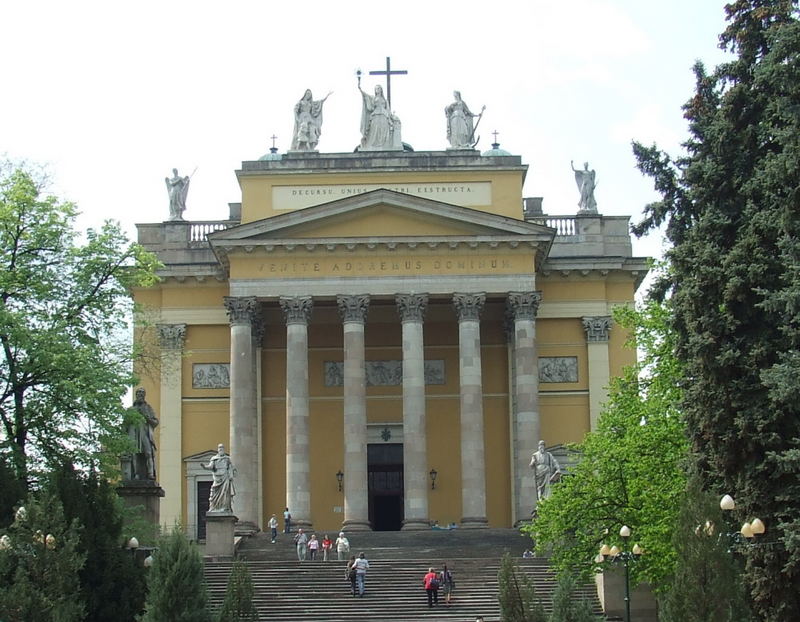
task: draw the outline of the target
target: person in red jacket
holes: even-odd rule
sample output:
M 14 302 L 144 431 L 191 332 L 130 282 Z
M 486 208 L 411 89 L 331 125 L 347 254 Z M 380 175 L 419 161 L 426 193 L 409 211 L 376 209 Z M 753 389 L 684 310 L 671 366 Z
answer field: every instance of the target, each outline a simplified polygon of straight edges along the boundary
M 435 605 L 438 605 L 438 592 L 440 581 L 438 575 L 433 568 L 429 568 L 428 572 L 424 577 L 423 581 L 428 603 L 428 607 L 431 608 Z

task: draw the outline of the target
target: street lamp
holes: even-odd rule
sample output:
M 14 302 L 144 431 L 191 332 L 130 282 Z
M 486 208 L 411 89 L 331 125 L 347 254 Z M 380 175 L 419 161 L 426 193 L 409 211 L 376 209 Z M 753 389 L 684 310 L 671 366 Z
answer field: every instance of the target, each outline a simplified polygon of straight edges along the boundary
M 438 473 L 435 469 L 431 469 L 430 473 L 429 471 L 429 475 L 431 482 L 431 490 L 435 489 L 435 483 Z
M 627 525 L 623 525 L 619 530 L 619 534 L 623 541 L 623 550 L 615 545 L 609 547 L 606 543 L 602 544 L 597 556 L 594 558 L 595 564 L 602 564 L 608 556 L 612 562 L 623 562 L 625 573 L 625 594 L 624 598 L 625 606 L 625 622 L 630 622 L 630 596 L 629 563 L 636 559 L 644 552 L 637 542 L 630 551 L 627 548 L 628 539 L 631 535 L 631 530 Z
M 341 470 L 338 470 L 336 474 L 336 478 L 338 485 L 338 492 L 342 492 L 343 488 L 342 485 L 344 474 Z
M 751 521 L 745 521 L 742 525 L 738 532 L 727 534 L 732 538 L 735 543 L 745 543 L 754 544 L 754 540 L 755 536 L 764 534 L 766 530 L 765 524 L 760 518 L 756 517 Z M 720 508 L 724 511 L 728 512 L 736 509 L 735 500 L 729 494 L 725 494 L 720 501 Z

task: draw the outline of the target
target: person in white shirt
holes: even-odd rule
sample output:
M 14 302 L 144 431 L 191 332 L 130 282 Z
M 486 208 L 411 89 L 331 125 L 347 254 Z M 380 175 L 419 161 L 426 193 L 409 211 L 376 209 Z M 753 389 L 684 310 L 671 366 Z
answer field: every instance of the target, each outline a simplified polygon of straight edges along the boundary
M 268 523 L 268 525 L 271 531 L 271 541 L 274 545 L 275 541 L 276 543 L 278 522 L 274 513 L 272 515 Z
M 362 551 L 355 561 L 354 565 L 356 569 L 356 585 L 360 597 L 364 597 L 365 583 L 365 579 L 367 571 L 369 568 L 369 563 Z

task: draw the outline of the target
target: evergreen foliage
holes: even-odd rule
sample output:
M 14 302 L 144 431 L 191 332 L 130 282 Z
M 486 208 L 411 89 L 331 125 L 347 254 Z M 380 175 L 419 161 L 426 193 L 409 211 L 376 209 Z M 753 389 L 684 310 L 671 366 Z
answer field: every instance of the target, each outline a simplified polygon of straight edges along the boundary
M 19 479 L 14 471 L 6 461 L 0 456 L 0 529 L 6 528 L 13 522 L 14 516 L 14 509 L 23 503 L 26 493 L 24 482 Z
M 89 230 L 80 238 L 73 228 L 77 212 L 73 205 L 42 194 L 43 180 L 21 166 L 0 162 L 0 460 L 9 460 L 18 479 L 27 483 L 46 467 L 66 460 L 89 466 L 105 460 L 117 467 L 117 455 L 126 443 L 120 424 L 124 410 L 120 400 L 132 382 L 131 369 L 132 352 L 127 331 L 123 331 L 132 311 L 129 288 L 154 282 L 155 257 L 128 241 L 118 225 L 107 221 L 99 230 Z
M 505 553 L 501 561 L 501 565 L 498 574 L 498 598 L 501 614 L 501 621 L 506 622 L 547 622 L 547 617 L 540 601 L 536 596 L 535 589 L 532 581 L 514 562 L 509 553 Z
M 79 587 L 79 573 L 85 558 L 79 551 L 79 529 L 76 521 L 66 522 L 61 504 L 54 495 L 44 494 L 29 499 L 10 527 L 3 532 L 5 545 L 0 550 L 0 620 L 7 622 L 81 622 L 84 618 L 84 608 Z
M 690 131 L 685 154 L 674 160 L 654 147 L 633 146 L 641 171 L 652 177 L 662 199 L 646 208 L 646 217 L 634 230 L 640 234 L 663 224 L 672 247 L 667 254 L 671 269 L 660 285 L 660 294 L 671 294 L 678 359 L 684 364 L 685 394 L 682 404 L 696 467 L 707 488 L 719 495 L 729 493 L 735 497 L 741 522 L 757 516 L 766 522 L 768 545 L 746 550 L 746 575 L 758 618 L 776 622 L 800 619 L 800 382 L 800 209 L 800 26 L 797 0 L 735 0 L 726 6 L 728 26 L 720 38 L 721 46 L 734 55 L 709 74 L 700 63 L 695 67 L 696 92 L 684 108 Z
M 538 504 L 535 520 L 524 530 L 532 536 L 538 550 L 551 555 L 551 564 L 560 571 L 588 579 L 594 570 L 592 562 L 602 543 L 623 545 L 617 533 L 623 524 L 633 529 L 633 540 L 649 552 L 630 570 L 634 584 L 644 577 L 655 587 L 663 586 L 673 571 L 677 560 L 671 541 L 671 535 L 685 486 L 684 463 L 687 451 L 684 424 L 679 411 L 681 369 L 674 356 L 674 339 L 667 326 L 670 310 L 668 304 L 649 301 L 640 309 L 620 308 L 615 311 L 615 321 L 631 333 L 630 346 L 639 345 L 640 360 L 625 370 L 623 376 L 612 381 L 607 403 L 594 432 L 589 433 L 578 447 L 581 457 L 577 465 L 552 490 L 552 495 Z
M 219 617 L 219 622 L 254 622 L 260 619 L 257 609 L 253 603 L 253 596 L 254 592 L 251 575 L 245 562 L 237 559 L 234 563 L 227 585 L 226 592 Z
M 731 536 L 736 529 L 723 515 L 717 497 L 702 490 L 699 478 L 693 477 L 689 482 L 687 493 L 683 498 L 673 542 L 681 561 L 677 566 L 670 588 L 662 600 L 659 619 L 663 622 L 747 622 L 752 619 L 749 614 L 739 560 L 732 554 L 739 550 Z M 709 597 L 709 595 L 724 595 L 724 597 Z
M 161 540 L 148 577 L 148 593 L 142 622 L 209 622 L 211 618 L 206 608 L 207 596 L 203 572 L 203 564 L 196 547 L 190 543 L 180 529 L 176 528 L 172 533 Z
M 548 622 L 600 622 L 601 618 L 596 617 L 592 610 L 591 603 L 587 600 L 576 596 L 577 583 L 574 575 L 565 573 L 560 576 L 553 594 L 553 609 Z
M 111 485 L 93 473 L 86 475 L 79 474 L 70 466 L 63 466 L 52 474 L 50 485 L 61 501 L 67 521 L 77 520 L 81 525 L 79 548 L 87 558 L 79 574 L 81 595 L 86 607 L 85 622 L 105 622 L 112 619 L 118 622 L 132 622 L 143 611 L 145 588 L 145 578 L 142 560 L 136 560 L 132 552 L 123 548 L 128 538 L 123 534 L 123 524 L 120 508 L 121 502 Z

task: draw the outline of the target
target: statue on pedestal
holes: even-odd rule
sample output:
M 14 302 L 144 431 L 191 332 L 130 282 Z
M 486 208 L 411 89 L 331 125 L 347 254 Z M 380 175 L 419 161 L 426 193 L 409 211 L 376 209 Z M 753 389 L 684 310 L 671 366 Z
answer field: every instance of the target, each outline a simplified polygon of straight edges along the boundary
M 156 480 L 155 457 L 156 446 L 154 441 L 153 430 L 160 424 L 154 410 L 147 402 L 145 398 L 146 394 L 144 388 L 138 388 L 135 392 L 135 397 L 132 407 L 144 418 L 128 424 L 126 428 L 127 433 L 134 445 L 134 453 L 123 461 L 123 477 L 127 480 Z
M 574 169 L 574 164 L 571 160 L 571 167 L 574 173 L 577 186 L 580 193 L 579 208 L 579 212 L 590 213 L 597 213 L 597 205 L 594 195 L 594 191 L 596 187 L 596 174 L 595 170 L 589 170 L 588 166 L 588 162 L 584 162 L 584 170 Z
M 540 439 L 537 451 L 533 453 L 530 463 L 530 467 L 534 470 L 537 492 L 537 501 L 549 497 L 552 483 L 556 482 L 560 479 L 561 473 L 560 465 L 552 453 L 546 451 L 544 441 Z
M 311 89 L 307 89 L 302 97 L 294 107 L 294 116 L 295 120 L 291 147 L 292 151 L 312 151 L 316 150 L 320 135 L 323 118 L 322 112 L 324 103 L 331 93 L 321 100 L 313 100 Z
M 481 113 L 477 114 L 472 113 L 466 103 L 462 100 L 460 91 L 454 91 L 454 95 L 455 101 L 446 107 L 445 112 L 447 120 L 447 138 L 450 144 L 450 149 L 472 149 L 476 143 L 474 136 L 473 118 L 477 117 L 480 119 L 486 106 L 482 107 Z
M 366 151 L 403 150 L 400 134 L 400 123 L 398 118 L 392 114 L 387 101 L 383 93 L 383 88 L 379 84 L 375 88 L 373 97 L 362 90 L 359 83 L 358 87 L 362 97 L 362 111 L 360 129 L 362 135 L 361 144 L 359 150 Z
M 213 480 L 209 498 L 209 513 L 215 512 L 224 513 L 232 512 L 232 500 L 235 495 L 234 479 L 236 474 L 236 470 L 229 455 L 225 453 L 224 444 L 219 444 L 217 454 L 211 458 L 207 465 L 201 464 L 202 468 L 212 471 Z
M 186 208 L 186 200 L 191 176 L 179 177 L 177 168 L 173 168 L 173 178 L 166 177 L 165 181 L 169 197 L 169 201 L 170 221 L 178 221 L 183 220 L 182 215 Z

